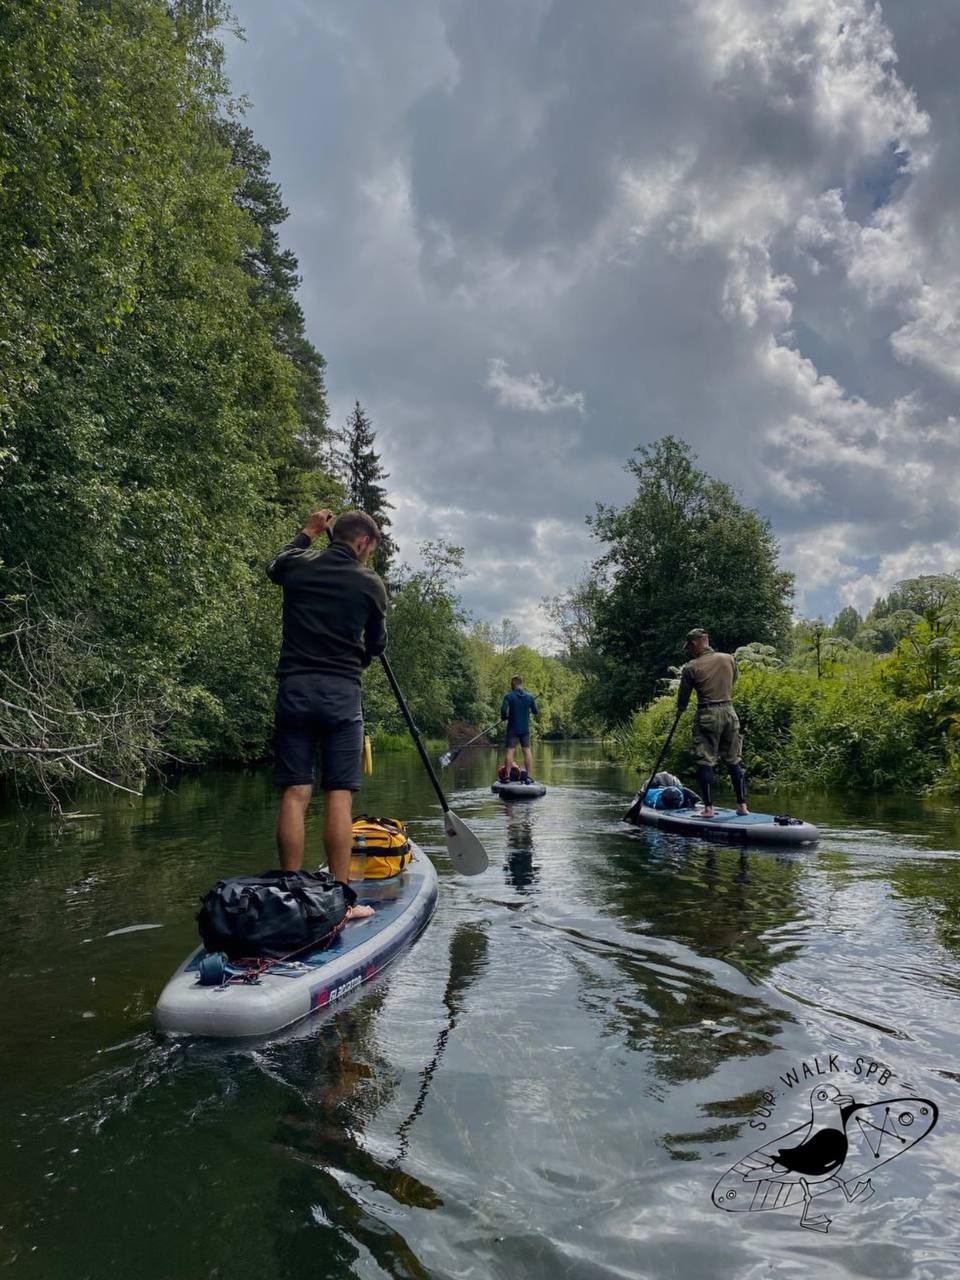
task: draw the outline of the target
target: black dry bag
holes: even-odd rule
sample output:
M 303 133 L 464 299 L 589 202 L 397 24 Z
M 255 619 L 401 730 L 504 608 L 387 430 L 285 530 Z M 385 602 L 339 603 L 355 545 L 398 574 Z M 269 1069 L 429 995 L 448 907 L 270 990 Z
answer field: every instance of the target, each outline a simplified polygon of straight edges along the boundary
M 201 939 L 207 952 L 221 952 L 234 959 L 259 956 L 280 957 L 322 946 L 331 936 L 357 897 L 349 886 L 336 881 L 326 872 L 284 872 L 279 870 L 221 880 L 203 897 L 197 918 Z

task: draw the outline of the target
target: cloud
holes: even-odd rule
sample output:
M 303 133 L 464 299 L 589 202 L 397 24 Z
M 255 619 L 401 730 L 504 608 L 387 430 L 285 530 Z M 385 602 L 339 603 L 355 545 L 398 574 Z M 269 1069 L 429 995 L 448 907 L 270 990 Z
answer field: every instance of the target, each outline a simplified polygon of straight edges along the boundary
M 291 215 L 284 234 L 300 257 L 309 332 L 328 360 L 329 399 L 338 422 L 358 397 L 372 417 L 397 501 L 395 530 L 405 552 L 424 536 L 448 536 L 466 548 L 465 601 L 478 615 L 523 617 L 533 639 L 545 628 L 534 602 L 580 578 L 593 548 L 582 523 L 597 501 L 624 502 L 631 489 L 622 465 L 635 447 L 669 431 L 689 441 L 705 465 L 771 519 L 807 609 L 827 613 L 912 565 L 947 566 L 960 535 L 960 511 L 952 482 L 960 460 L 960 222 L 960 93 L 950 52 L 960 37 L 960 15 L 953 0 L 930 0 L 920 24 L 910 0 L 709 0 L 527 0 L 332 1 L 324 4 L 235 2 L 250 41 L 229 51 L 235 87 L 253 98 L 252 126 L 271 152 Z M 477 352 L 494 354 L 478 377 Z
M 535 372 L 522 376 L 511 374 L 506 361 L 500 358 L 492 358 L 488 364 L 488 372 L 485 385 L 495 393 L 497 402 L 501 407 L 521 412 L 546 414 L 555 412 L 574 411 L 581 414 L 586 410 L 583 393 L 567 390 Z

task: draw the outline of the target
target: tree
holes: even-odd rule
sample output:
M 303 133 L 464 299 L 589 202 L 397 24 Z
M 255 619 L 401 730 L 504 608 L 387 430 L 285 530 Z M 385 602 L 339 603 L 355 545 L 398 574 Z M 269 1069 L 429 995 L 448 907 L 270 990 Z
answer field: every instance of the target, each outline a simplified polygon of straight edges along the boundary
M 474 720 L 479 709 L 476 670 L 462 629 L 465 618 L 456 584 L 463 572 L 463 549 L 434 540 L 420 544 L 422 567 L 414 569 L 402 565 L 395 581 L 388 624 L 390 662 L 420 729 L 440 736 L 452 719 Z M 401 734 L 406 730 L 378 665 L 370 670 L 364 681 L 364 703 L 369 720 L 377 727 Z
M 670 436 L 638 449 L 626 466 L 637 482 L 636 496 L 621 510 L 600 504 L 588 522 L 606 549 L 592 567 L 593 590 L 588 594 L 593 651 L 588 658 L 590 698 L 610 723 L 619 723 L 654 694 L 659 680 L 681 654 L 682 637 L 692 626 L 705 626 L 717 648 L 730 650 L 753 641 L 778 646 L 789 634 L 793 576 L 777 568 L 777 547 L 768 522 L 738 501 L 729 486 L 708 476 L 695 465 L 695 455 L 686 444 Z
M 155 748 L 186 748 L 193 759 L 227 751 L 237 756 L 262 755 L 269 733 L 269 674 L 276 650 L 279 610 L 261 569 L 310 491 L 330 490 L 331 480 L 297 454 L 305 437 L 323 425 L 322 357 L 298 346 L 303 320 L 295 301 L 296 260 L 281 250 L 273 230 L 284 212 L 264 153 L 242 129 L 231 152 L 221 116 L 228 108 L 216 28 L 225 13 L 219 0 L 113 0 L 109 3 L 27 0 L 0 7 L 0 297 L 0 540 L 0 592 L 43 623 L 42 635 L 57 636 L 58 660 L 43 693 L 46 709 L 92 707 L 129 726 L 121 745 L 107 735 L 79 763 L 128 773 Z M 0 672 L 20 671 L 13 636 L 0 636 Z M 307 368 L 312 367 L 312 411 L 305 410 Z M 51 741 L 76 745 L 47 726 Z M 145 707 L 152 734 L 139 732 Z
M 369 419 L 357 401 L 344 429 L 340 434 L 343 445 L 342 459 L 348 500 L 352 507 L 365 512 L 374 518 L 383 532 L 383 538 L 373 559 L 373 566 L 381 576 L 386 577 L 398 549 L 388 532 L 392 522 L 386 512 L 393 508 L 386 496 L 386 490 L 379 482 L 390 477 L 381 464 L 381 456 L 374 450 L 375 434 Z
M 502 655 L 509 650 L 515 648 L 520 644 L 521 636 L 518 628 L 510 618 L 502 618 L 496 632 L 496 646 Z
M 834 621 L 831 629 L 834 636 L 841 637 L 849 641 L 854 641 L 862 624 L 862 619 L 855 607 L 848 605 L 839 611 Z
M 294 369 L 299 431 L 290 464 L 303 470 L 329 470 L 329 436 L 323 357 L 306 337 L 304 314 L 296 295 L 301 282 L 298 259 L 291 249 L 281 247 L 278 229 L 288 216 L 279 185 L 270 177 L 270 153 L 256 141 L 251 129 L 232 117 L 218 122 L 219 133 L 231 154 L 231 160 L 241 176 L 234 198 L 236 204 L 248 214 L 260 232 L 258 240 L 244 248 L 243 267 L 252 278 L 251 297 L 266 318 L 277 349 L 287 357 Z

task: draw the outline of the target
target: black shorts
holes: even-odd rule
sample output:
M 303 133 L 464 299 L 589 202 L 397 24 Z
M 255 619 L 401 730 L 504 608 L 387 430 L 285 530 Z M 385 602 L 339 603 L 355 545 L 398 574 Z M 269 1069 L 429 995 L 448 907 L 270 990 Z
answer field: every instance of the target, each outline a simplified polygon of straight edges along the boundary
M 530 732 L 518 733 L 512 729 L 508 728 L 506 735 L 506 746 L 509 748 L 519 746 L 529 749 L 530 745 Z
M 276 702 L 274 782 L 281 787 L 314 784 L 319 762 L 320 784 L 323 790 L 360 790 L 362 775 L 363 727 L 360 684 L 349 677 L 319 672 L 289 675 L 279 681 Z

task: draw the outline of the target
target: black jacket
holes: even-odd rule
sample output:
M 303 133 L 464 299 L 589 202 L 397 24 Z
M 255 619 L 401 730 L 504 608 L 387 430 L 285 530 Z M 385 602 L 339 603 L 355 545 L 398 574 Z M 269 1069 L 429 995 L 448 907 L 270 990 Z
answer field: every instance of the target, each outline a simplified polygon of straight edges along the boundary
M 277 678 L 301 672 L 325 672 L 359 679 L 361 671 L 386 649 L 386 592 L 383 582 L 373 570 L 361 565 L 352 547 L 336 541 L 323 550 L 310 550 L 310 539 L 302 532 L 283 548 L 267 568 L 268 577 L 283 588 L 283 626 Z

